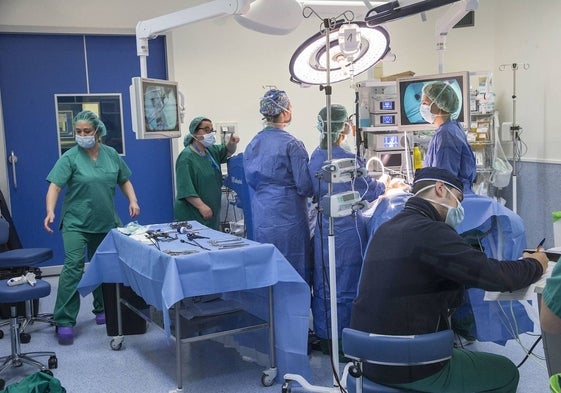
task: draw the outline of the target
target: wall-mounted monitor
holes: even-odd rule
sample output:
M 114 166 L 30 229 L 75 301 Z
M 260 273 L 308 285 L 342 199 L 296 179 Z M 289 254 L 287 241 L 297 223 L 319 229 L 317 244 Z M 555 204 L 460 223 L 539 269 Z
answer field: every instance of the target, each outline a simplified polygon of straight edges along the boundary
M 133 130 L 136 134 L 136 139 L 154 139 L 175 138 L 181 136 L 180 123 L 180 111 L 178 86 L 177 82 L 167 80 L 133 77 L 130 90 L 132 126 Z
M 450 84 L 457 94 L 460 101 L 459 109 L 451 115 L 463 124 L 464 129 L 468 129 L 470 120 L 469 111 L 469 72 L 457 72 L 455 73 L 449 73 L 397 79 L 398 98 L 397 101 L 398 123 L 398 130 L 411 131 L 434 130 L 436 127 L 423 119 L 420 113 L 420 109 L 423 86 L 428 83 L 436 81 L 444 81 Z

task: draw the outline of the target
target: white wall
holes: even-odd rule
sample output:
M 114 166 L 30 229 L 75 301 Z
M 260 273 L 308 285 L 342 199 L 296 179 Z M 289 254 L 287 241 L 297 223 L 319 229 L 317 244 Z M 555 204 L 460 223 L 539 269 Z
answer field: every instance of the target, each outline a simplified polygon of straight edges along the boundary
M 320 21 L 315 18 L 306 19 L 297 30 L 286 36 L 271 36 L 245 30 L 229 17 L 200 22 L 174 30 L 171 34 L 171 78 L 179 81 L 187 101 L 186 125 L 193 116 L 204 114 L 216 122 L 237 121 L 242 141 L 240 151 L 261 127 L 258 103 L 264 85 L 275 85 L 287 91 L 292 101 L 294 110 L 293 123 L 288 129 L 303 140 L 310 152 L 317 144 L 316 115 L 325 102 L 325 94 L 316 87 L 303 89 L 289 81 L 288 63 L 296 48 L 319 30 Z M 475 18 L 475 28 L 453 29 L 448 35 L 444 72 L 463 70 L 491 70 L 495 76 L 494 84 L 502 121 L 512 120 L 513 75 L 509 64 L 528 64 L 530 68 L 517 72 L 517 109 L 516 120 L 524 129 L 522 138 L 529 148 L 524 159 L 561 162 L 560 135 L 556 130 L 557 122 L 556 112 L 561 92 L 558 73 L 561 57 L 558 50 L 561 34 L 555 18 L 561 12 L 561 3 L 557 0 L 481 0 Z M 65 0 L 0 0 L 0 31 L 17 31 L 133 33 L 136 22 L 199 4 L 203 1 L 168 0 L 154 3 L 147 0 L 128 1 L 122 0 L 74 1 L 71 6 Z M 397 56 L 396 62 L 383 64 L 384 75 L 411 70 L 419 75 L 438 73 L 438 60 L 434 37 L 434 21 L 446 10 L 442 8 L 427 12 L 427 22 L 422 22 L 419 14 L 385 24 L 391 36 L 391 49 Z M 355 95 L 349 80 L 333 85 L 332 102 L 342 103 L 352 110 Z M 508 64 L 504 71 L 498 71 L 501 64 Z M 356 80 L 368 78 L 367 72 Z

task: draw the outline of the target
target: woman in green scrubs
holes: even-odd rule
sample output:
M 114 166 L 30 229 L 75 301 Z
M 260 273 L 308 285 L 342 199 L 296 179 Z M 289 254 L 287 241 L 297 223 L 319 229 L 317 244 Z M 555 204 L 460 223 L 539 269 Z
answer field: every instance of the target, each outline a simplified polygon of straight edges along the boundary
M 44 227 L 49 233 L 54 232 L 50 227 L 55 218 L 55 209 L 61 189 L 66 188 L 62 206 L 60 223 L 65 253 L 64 265 L 60 275 L 57 295 L 53 317 L 57 327 L 57 336 L 60 344 L 73 344 L 74 328 L 80 305 L 80 299 L 76 288 L 82 276 L 85 262 L 85 249 L 90 260 L 98 246 L 111 229 L 122 225 L 114 207 L 115 186 L 119 185 L 123 193 L 129 199 L 129 214 L 131 218 L 139 214 L 140 210 L 132 183 L 130 181 L 131 171 L 114 148 L 101 144 L 101 137 L 106 135 L 106 127 L 96 114 L 88 110 L 78 113 L 74 119 L 75 138 L 77 145 L 65 152 L 57 161 L 46 178 L 50 184 L 46 196 L 46 216 L 44 220 Z M 105 318 L 101 287 L 93 292 L 93 311 L 97 324 L 105 324 Z
M 236 150 L 239 137 L 232 133 L 227 144 L 216 145 L 215 136 L 216 132 L 213 128 L 212 122 L 207 118 L 200 116 L 193 119 L 189 126 L 189 132 L 184 139 L 184 149 L 179 155 L 175 163 L 176 179 L 176 199 L 174 205 L 174 220 L 179 221 L 195 220 L 212 229 L 219 229 L 220 219 L 222 176 L 220 164 L 225 162 Z

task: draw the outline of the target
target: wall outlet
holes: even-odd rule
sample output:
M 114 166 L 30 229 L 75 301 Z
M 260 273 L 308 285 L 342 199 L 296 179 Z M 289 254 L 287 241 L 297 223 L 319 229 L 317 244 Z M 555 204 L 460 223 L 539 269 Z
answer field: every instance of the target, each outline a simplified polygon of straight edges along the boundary
M 224 121 L 222 122 L 215 122 L 214 124 L 214 128 L 219 135 L 222 136 L 226 134 L 237 134 L 238 130 L 238 123 L 231 121 Z

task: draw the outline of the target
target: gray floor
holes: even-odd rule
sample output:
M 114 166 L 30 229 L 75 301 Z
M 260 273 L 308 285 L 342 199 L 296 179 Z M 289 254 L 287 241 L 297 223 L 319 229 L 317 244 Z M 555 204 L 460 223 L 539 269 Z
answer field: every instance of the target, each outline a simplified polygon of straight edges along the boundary
M 21 345 L 24 351 L 56 350 L 59 366 L 52 371 L 69 393 L 126 393 L 153 392 L 162 393 L 172 391 L 177 387 L 175 376 L 174 342 L 167 339 L 163 331 L 153 325 L 149 325 L 147 333 L 142 335 L 126 336 L 123 347 L 119 352 L 111 350 L 105 327 L 96 325 L 91 311 L 91 295 L 83 299 L 77 327 L 75 343 L 70 346 L 59 346 L 52 327 L 37 323 L 29 329 L 32 336 L 31 343 Z M 235 350 L 213 341 L 204 341 L 184 345 L 183 392 L 210 392 L 214 393 L 231 392 L 281 392 L 282 381 L 270 387 L 261 386 L 261 377 L 264 367 L 245 360 Z M 540 342 L 533 351 L 538 357 L 531 356 L 520 368 L 521 378 L 518 393 L 543 393 L 549 390 L 546 366 L 543 357 L 543 348 Z M 488 343 L 475 343 L 467 347 L 474 350 L 483 350 L 502 354 L 510 358 L 515 364 L 519 364 L 525 356 L 524 348 L 514 340 L 504 346 Z M 315 351 L 310 358 L 314 377 L 312 383 L 318 386 L 333 386 L 328 357 Z M 9 385 L 36 371 L 32 366 L 24 365 L 18 368 L 9 368 L 0 375 Z M 44 278 L 53 285 L 51 295 L 40 300 L 40 312 L 52 312 L 58 277 Z M 10 353 L 9 329 L 3 328 L 5 336 L 0 342 L 0 354 Z M 527 350 L 535 342 L 536 336 L 523 335 L 520 342 Z M 292 392 L 303 391 L 293 386 Z

